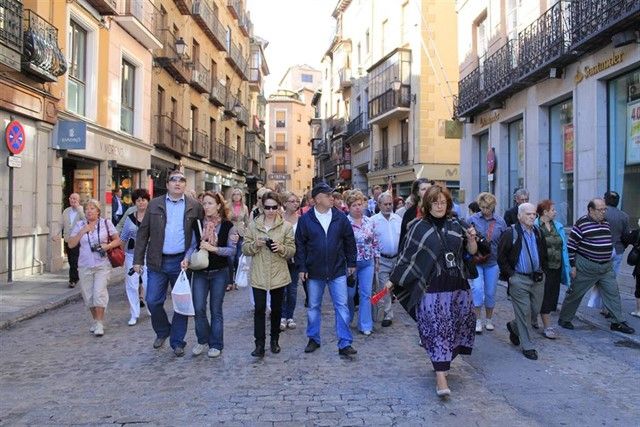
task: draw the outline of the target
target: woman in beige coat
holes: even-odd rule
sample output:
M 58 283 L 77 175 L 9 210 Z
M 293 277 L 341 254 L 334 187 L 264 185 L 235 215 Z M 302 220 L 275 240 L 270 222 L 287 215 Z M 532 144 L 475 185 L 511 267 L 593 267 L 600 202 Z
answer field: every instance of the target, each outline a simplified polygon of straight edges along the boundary
M 270 346 L 272 353 L 279 353 L 281 349 L 278 343 L 280 330 L 279 325 L 281 314 L 284 289 L 291 280 L 287 264 L 287 260 L 295 255 L 295 241 L 291 224 L 283 220 L 281 213 L 281 203 L 277 193 L 268 192 L 261 198 L 264 214 L 256 218 L 250 225 L 245 234 L 242 250 L 245 255 L 253 257 L 251 268 L 250 280 L 255 301 L 254 322 L 254 335 L 256 348 L 251 355 L 255 357 L 264 357 L 265 351 L 265 314 L 267 291 L 271 297 L 271 337 Z

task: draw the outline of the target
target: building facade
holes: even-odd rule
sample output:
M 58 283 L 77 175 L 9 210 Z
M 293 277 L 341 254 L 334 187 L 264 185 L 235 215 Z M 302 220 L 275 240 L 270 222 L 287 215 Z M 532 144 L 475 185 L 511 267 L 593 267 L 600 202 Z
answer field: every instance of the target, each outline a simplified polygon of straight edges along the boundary
M 461 76 L 456 111 L 458 118 L 465 123 L 461 154 L 462 186 L 468 191 L 467 204 L 481 191 L 493 192 L 498 200 L 498 212 L 510 208 L 513 189 L 524 187 L 530 191 L 530 199 L 533 203 L 550 197 L 555 203 L 559 220 L 568 226 L 586 212 L 588 201 L 610 189 L 621 194 L 621 208 L 629 213 L 633 225 L 640 215 L 640 132 L 640 45 L 637 32 L 640 19 L 640 1 L 585 0 L 578 2 L 557 1 L 525 2 L 508 1 L 503 4 L 491 1 L 458 1 L 460 61 Z
M 164 194 L 167 173 L 178 168 L 187 176 L 189 189 L 199 193 L 205 190 L 225 191 L 236 186 L 253 192 L 264 175 L 264 101 L 259 102 L 264 76 L 269 72 L 264 56 L 265 42 L 253 36 L 249 15 L 240 1 L 204 0 L 95 0 L 56 2 L 10 0 L 1 4 L 0 16 L 10 16 L 20 8 L 20 22 L 31 23 L 34 33 L 17 31 L 22 37 L 20 46 L 8 38 L 2 40 L 0 56 L 7 70 L 0 78 L 12 91 L 3 101 L 1 114 L 5 125 L 16 113 L 25 116 L 28 139 L 35 138 L 39 141 L 23 153 L 23 166 L 15 175 L 23 183 L 14 210 L 17 223 L 14 232 L 15 247 L 34 256 L 13 260 L 17 275 L 32 274 L 34 262 L 41 270 L 58 271 L 65 261 L 61 243 L 50 240 L 60 233 L 60 217 L 71 192 L 79 192 L 82 201 L 93 198 L 103 202 L 103 216 L 110 218 L 112 191 L 122 187 L 124 203 L 130 203 L 130 192 L 136 188 L 148 188 L 154 196 Z M 57 65 L 61 68 L 43 73 L 25 59 L 39 30 L 50 43 L 57 27 L 57 49 L 51 46 L 47 56 L 32 55 L 49 66 Z M 22 208 L 34 213 L 32 222 L 19 213 Z M 19 51 L 22 57 L 18 67 L 12 66 Z M 27 86 L 32 89 L 34 95 L 27 94 Z M 4 180 L 0 191 L 6 194 Z
M 459 140 L 445 138 L 445 124 L 453 115 L 451 104 L 456 88 L 448 83 L 457 80 L 455 9 L 453 3 L 428 0 L 389 1 L 364 0 L 360 1 L 338 1 L 333 14 L 336 21 L 336 31 L 323 60 L 323 86 L 319 103 L 323 125 L 322 138 L 315 138 L 314 152 L 322 163 L 318 168 L 318 177 L 335 185 L 353 186 L 365 191 L 375 185 L 391 185 L 397 194 L 407 195 L 414 180 L 419 177 L 426 177 L 443 183 L 456 191 L 459 185 Z

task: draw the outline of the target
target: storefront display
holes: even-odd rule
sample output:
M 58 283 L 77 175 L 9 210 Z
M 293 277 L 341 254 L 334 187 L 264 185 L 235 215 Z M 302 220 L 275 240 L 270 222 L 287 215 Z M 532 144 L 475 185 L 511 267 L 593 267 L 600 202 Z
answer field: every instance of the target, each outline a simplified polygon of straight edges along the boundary
M 549 107 L 550 136 L 550 148 L 549 189 L 550 199 L 554 201 L 557 212 L 556 220 L 566 225 L 570 225 L 574 222 L 573 205 L 573 178 L 575 155 L 575 148 L 573 114 L 573 101 L 570 99 Z

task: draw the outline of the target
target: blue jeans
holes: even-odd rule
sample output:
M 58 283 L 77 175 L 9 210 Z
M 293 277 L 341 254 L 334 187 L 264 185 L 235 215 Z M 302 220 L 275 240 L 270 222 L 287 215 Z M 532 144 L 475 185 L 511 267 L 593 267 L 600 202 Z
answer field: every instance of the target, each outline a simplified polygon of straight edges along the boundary
M 173 312 L 172 322 L 169 323 L 164 304 L 169 283 L 173 287 L 181 271 L 180 263 L 184 258 L 184 254 L 174 256 L 162 256 L 162 262 L 161 271 L 148 270 L 147 282 L 146 299 L 148 308 L 151 314 L 152 326 L 158 338 L 163 338 L 170 337 L 170 344 L 172 348 L 183 347 L 186 345 L 184 338 L 186 334 L 188 321 L 188 316 Z
M 224 268 L 216 271 L 198 271 L 194 272 L 192 284 L 192 292 L 195 311 L 195 330 L 197 338 L 199 344 L 208 344 L 210 348 L 214 348 L 219 350 L 223 350 L 223 301 L 225 293 L 228 275 L 228 268 Z M 210 310 L 211 324 L 209 324 L 206 311 L 207 302 L 208 296 L 210 299 Z
M 293 319 L 295 309 L 297 301 L 298 275 L 297 269 L 294 264 L 290 263 L 288 265 L 291 278 L 291 282 L 284 290 L 282 309 L 282 318 L 287 319 Z
M 359 310 L 358 329 L 362 332 L 369 332 L 373 330 L 372 309 L 370 301 L 372 290 L 374 274 L 374 259 L 357 261 L 356 267 L 357 283 L 357 287 L 348 288 L 348 303 L 350 318 L 349 324 L 353 320 L 355 313 L 355 305 L 354 300 L 357 288 L 359 293 Z
M 495 307 L 495 297 L 499 273 L 499 267 L 497 264 L 490 266 L 477 265 L 478 274 L 478 278 L 472 280 L 472 294 L 474 307 L 478 308 L 483 306 L 486 308 L 491 309 Z
M 325 280 L 309 279 L 307 288 L 309 295 L 308 317 L 307 334 L 308 338 L 314 340 L 316 343 L 321 344 L 320 336 L 321 326 L 321 307 L 325 286 L 328 286 L 334 307 L 336 332 L 338 340 L 338 348 L 341 349 L 351 345 L 353 340 L 349 325 L 349 312 L 347 304 L 347 295 L 346 276 L 341 276 L 331 280 Z
M 616 277 L 619 273 L 621 263 L 623 259 L 623 253 L 619 254 L 616 253 L 613 257 L 612 259 L 613 265 L 613 270 Z

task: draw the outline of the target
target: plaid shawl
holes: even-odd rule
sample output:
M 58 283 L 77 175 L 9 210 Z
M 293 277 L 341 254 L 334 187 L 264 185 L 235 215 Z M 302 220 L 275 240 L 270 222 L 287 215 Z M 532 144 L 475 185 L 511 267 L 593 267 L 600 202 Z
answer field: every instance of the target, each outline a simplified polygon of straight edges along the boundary
M 416 320 L 416 309 L 422 298 L 429 288 L 429 283 L 435 278 L 441 275 L 445 271 L 444 258 L 445 250 L 435 228 L 434 224 L 427 219 L 416 219 L 409 224 L 409 230 L 397 262 L 392 271 L 389 279 L 394 285 L 393 291 L 403 308 Z M 464 279 L 468 278 L 464 267 L 463 255 L 466 244 L 464 229 L 457 220 L 448 217 L 442 235 L 446 240 L 448 249 L 455 253 L 459 272 Z

